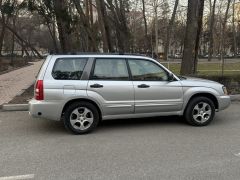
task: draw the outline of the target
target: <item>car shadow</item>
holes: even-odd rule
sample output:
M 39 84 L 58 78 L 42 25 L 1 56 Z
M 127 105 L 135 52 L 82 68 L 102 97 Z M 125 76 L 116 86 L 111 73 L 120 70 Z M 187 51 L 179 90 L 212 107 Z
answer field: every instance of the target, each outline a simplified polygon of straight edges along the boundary
M 97 131 L 107 131 L 110 129 L 114 129 L 137 128 L 145 127 L 150 126 L 148 127 L 157 126 L 161 127 L 168 126 L 177 126 L 186 125 L 185 121 L 181 117 L 177 116 L 169 116 L 167 117 L 158 117 L 144 118 L 124 119 L 104 120 L 100 122 L 97 128 Z M 36 124 L 37 131 L 42 132 L 44 131 L 45 133 L 50 134 L 62 134 L 67 132 L 62 121 L 51 121 L 43 119 L 41 119 L 41 123 L 40 121 L 37 126 Z
M 66 133 L 66 130 L 62 121 L 53 121 L 45 119 L 40 119 L 41 123 L 40 121 L 36 126 L 35 130 L 33 131 L 43 132 L 49 134 L 62 134 Z
M 156 126 L 154 125 L 160 126 L 164 126 L 181 125 L 185 125 L 186 123 L 182 117 L 176 116 L 166 116 L 162 117 L 158 117 L 142 118 L 124 119 L 105 120 L 101 121 L 99 125 L 100 130 L 101 129 L 108 128 L 117 128 L 132 127 L 151 126 Z
M 184 126 L 188 127 L 189 126 L 186 122 L 183 117 L 177 116 L 161 116 L 159 117 L 142 118 L 124 119 L 104 120 L 100 122 L 97 128 L 93 133 L 93 135 L 95 131 L 97 134 L 101 132 L 105 132 L 113 130 L 123 130 L 127 128 L 128 129 L 142 129 L 142 127 L 150 128 L 155 127 L 163 128 L 170 127 L 180 127 Z M 67 130 L 65 128 L 63 122 L 59 121 L 57 121 L 41 120 L 43 121 L 39 124 L 37 126 L 38 131 L 43 131 L 48 134 L 67 134 Z M 210 124 L 214 126 L 222 125 L 223 121 L 219 119 L 216 119 Z

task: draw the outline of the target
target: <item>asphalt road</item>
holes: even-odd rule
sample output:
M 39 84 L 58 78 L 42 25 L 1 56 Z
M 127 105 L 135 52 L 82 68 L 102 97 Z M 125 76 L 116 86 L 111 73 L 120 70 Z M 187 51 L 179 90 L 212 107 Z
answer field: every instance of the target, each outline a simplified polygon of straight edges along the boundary
M 239 179 L 240 175 L 240 102 L 234 102 L 227 110 L 217 113 L 216 117 L 210 126 L 204 127 L 195 127 L 189 126 L 176 117 L 172 117 L 168 118 L 164 117 L 128 120 L 115 120 L 102 122 L 96 131 L 90 134 L 81 136 L 74 135 L 67 133 L 61 123 L 40 119 L 33 119 L 29 117 L 27 112 L 0 112 L 0 178 L 5 177 L 21 175 L 26 175 L 21 177 L 40 179 L 54 179 L 58 180 L 63 179 L 121 179 L 125 180 L 130 179 L 182 179 L 186 180 L 199 179 L 215 179 L 219 180 L 224 179 Z

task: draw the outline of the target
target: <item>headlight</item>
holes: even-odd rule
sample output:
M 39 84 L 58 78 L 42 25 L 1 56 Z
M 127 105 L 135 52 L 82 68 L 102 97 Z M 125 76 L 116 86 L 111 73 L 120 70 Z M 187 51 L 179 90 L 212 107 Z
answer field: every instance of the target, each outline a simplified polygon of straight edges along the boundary
M 224 85 L 222 88 L 225 95 L 228 95 L 227 89 Z

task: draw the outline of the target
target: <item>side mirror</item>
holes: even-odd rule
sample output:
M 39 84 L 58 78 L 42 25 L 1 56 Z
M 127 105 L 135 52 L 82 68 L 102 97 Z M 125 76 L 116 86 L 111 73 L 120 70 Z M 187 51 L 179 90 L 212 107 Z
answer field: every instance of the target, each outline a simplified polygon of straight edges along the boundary
M 170 74 L 169 72 L 168 79 L 170 82 L 175 80 L 174 76 L 171 72 Z

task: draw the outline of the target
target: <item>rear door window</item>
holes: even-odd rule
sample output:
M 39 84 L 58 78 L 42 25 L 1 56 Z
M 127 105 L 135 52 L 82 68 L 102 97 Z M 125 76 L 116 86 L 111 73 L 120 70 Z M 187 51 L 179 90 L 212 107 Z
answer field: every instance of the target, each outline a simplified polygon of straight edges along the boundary
M 58 59 L 57 59 L 54 65 L 52 73 L 53 78 L 57 80 L 80 80 L 85 66 L 87 62 L 87 59 L 85 58 L 60 58 Z
M 95 66 L 93 72 L 92 79 L 97 80 L 129 80 L 129 76 L 127 67 L 126 60 L 124 59 L 118 59 L 110 58 L 108 59 L 96 59 L 95 64 Z

